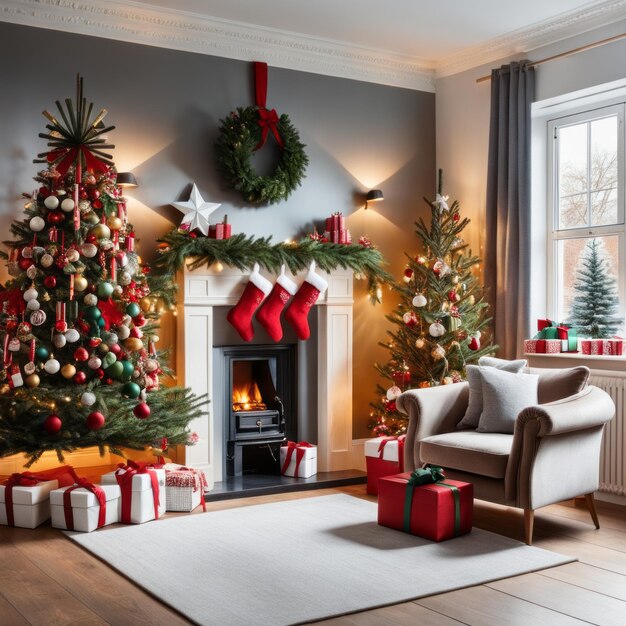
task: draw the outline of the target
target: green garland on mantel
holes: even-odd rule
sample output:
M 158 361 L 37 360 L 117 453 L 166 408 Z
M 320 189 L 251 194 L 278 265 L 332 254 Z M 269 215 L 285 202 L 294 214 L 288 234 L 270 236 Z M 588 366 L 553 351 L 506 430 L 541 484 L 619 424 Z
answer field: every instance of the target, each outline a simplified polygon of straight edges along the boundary
M 382 284 L 393 282 L 393 278 L 383 267 L 385 261 L 382 255 L 377 249 L 358 244 L 342 244 L 324 243 L 306 238 L 296 242 L 272 243 L 271 237 L 256 237 L 239 234 L 223 240 L 219 240 L 203 237 L 192 237 L 184 231 L 175 229 L 158 239 L 160 246 L 159 255 L 153 265 L 157 274 L 173 277 L 185 264 L 189 258 L 188 269 L 193 270 L 204 265 L 208 266 L 217 262 L 243 270 L 252 268 L 255 262 L 272 272 L 278 273 L 284 263 L 293 274 L 307 269 L 313 260 L 322 271 L 331 271 L 339 268 L 352 269 L 357 276 L 361 275 L 367 279 L 370 298 L 373 303 L 380 302 Z

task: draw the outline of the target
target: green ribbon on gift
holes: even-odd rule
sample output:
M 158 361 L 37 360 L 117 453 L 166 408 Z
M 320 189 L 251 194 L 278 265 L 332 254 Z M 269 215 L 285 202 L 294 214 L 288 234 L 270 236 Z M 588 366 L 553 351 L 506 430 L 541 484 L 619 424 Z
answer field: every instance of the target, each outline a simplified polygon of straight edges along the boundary
M 412 502 L 414 489 L 419 486 L 431 484 L 436 484 L 450 489 L 453 495 L 455 511 L 454 516 L 454 536 L 460 535 L 460 492 L 456 486 L 442 482 L 446 478 L 442 468 L 437 466 L 430 466 L 425 468 L 419 468 L 413 471 L 408 480 L 405 495 L 403 526 L 404 532 L 410 532 L 410 526 Z

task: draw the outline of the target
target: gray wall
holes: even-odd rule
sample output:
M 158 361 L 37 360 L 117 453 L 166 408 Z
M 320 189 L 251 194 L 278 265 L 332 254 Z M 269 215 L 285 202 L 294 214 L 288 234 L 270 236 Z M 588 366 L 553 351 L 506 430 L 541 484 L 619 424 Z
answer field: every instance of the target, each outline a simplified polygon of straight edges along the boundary
M 334 211 L 343 211 L 354 236 L 369 234 L 390 262 L 390 268 L 398 277 L 404 265 L 403 251 L 416 250 L 412 224 L 425 210 L 422 195 L 432 196 L 435 177 L 435 98 L 432 94 L 270 67 L 268 105 L 289 115 L 307 147 L 310 164 L 304 184 L 285 202 L 266 208 L 245 208 L 237 195 L 225 189 L 215 171 L 213 148 L 218 120 L 238 106 L 253 105 L 252 72 L 250 63 L 0 23 L 0 116 L 3 137 L 0 146 L 0 230 L 8 236 L 9 221 L 21 213 L 20 193 L 33 190 L 32 177 L 38 169 L 31 161 L 46 145 L 36 135 L 44 130 L 43 108 L 53 110 L 55 100 L 72 96 L 76 71 L 85 77 L 85 97 L 110 111 L 106 121 L 118 127 L 108 137 L 116 146 L 114 157 L 119 171 L 133 170 L 139 181 L 128 210 L 140 238 L 139 251 L 148 259 L 154 252 L 153 240 L 179 222 L 181 215 L 168 203 L 187 198 L 191 181 L 196 182 L 206 200 L 223 203 L 216 215 L 228 214 L 234 231 L 255 235 L 273 235 L 275 241 L 302 236 Z M 355 307 L 354 436 L 367 436 L 368 404 L 373 398 L 376 380 L 373 361 L 386 359 L 386 352 L 377 346 L 388 326 L 383 314 L 395 305 L 387 294 L 383 308 L 368 305 L 363 287 L 357 282 Z M 386 200 L 365 213 L 362 194 L 371 187 L 382 187 Z

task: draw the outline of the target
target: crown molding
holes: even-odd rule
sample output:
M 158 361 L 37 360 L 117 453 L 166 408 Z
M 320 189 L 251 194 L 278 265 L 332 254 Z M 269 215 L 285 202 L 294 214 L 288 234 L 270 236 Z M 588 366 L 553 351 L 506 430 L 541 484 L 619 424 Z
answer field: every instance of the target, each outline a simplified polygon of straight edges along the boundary
M 626 18 L 626 0 L 612 0 L 590 3 L 585 7 L 507 34 L 470 48 L 436 62 L 281 30 L 262 27 L 171 9 L 163 9 L 132 1 L 106 0 L 3 0 L 0 10 L 0 21 L 177 50 L 210 55 L 245 61 L 263 60 L 271 66 L 434 93 L 436 79 L 536 49 L 611 23 Z
M 562 14 L 556 18 L 545 20 L 515 31 L 473 47 L 467 48 L 436 63 L 436 77 L 441 78 L 516 55 L 525 54 L 535 49 L 563 40 L 626 18 L 626 0 L 610 0 L 590 4 L 585 7 Z
M 139 3 L 104 0 L 4 0 L 0 9 L 0 20 L 13 23 L 172 49 L 247 61 L 263 60 L 272 66 L 429 92 L 435 91 L 435 75 L 433 65 L 407 56 L 348 45 L 340 42 L 204 16 L 187 12 L 150 7 Z

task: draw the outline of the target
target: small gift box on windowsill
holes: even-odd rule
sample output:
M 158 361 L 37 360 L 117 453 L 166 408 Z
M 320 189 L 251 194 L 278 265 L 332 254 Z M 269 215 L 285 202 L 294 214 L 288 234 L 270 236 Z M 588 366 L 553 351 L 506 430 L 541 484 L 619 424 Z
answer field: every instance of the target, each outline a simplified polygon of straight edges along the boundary
M 366 460 L 367 478 L 367 493 L 373 495 L 378 494 L 378 482 L 381 477 L 397 474 L 403 472 L 404 464 L 404 451 L 405 435 L 398 436 L 378 437 L 366 441 L 364 447 Z
M 557 339 L 528 339 L 524 341 L 524 352 L 528 354 L 557 354 L 561 353 L 561 340 Z

